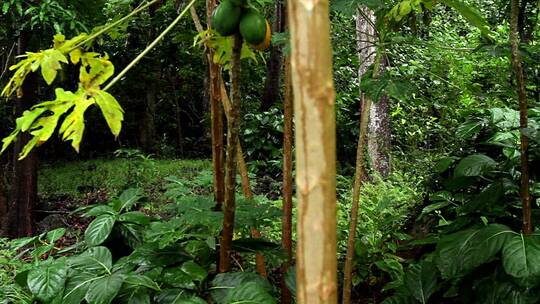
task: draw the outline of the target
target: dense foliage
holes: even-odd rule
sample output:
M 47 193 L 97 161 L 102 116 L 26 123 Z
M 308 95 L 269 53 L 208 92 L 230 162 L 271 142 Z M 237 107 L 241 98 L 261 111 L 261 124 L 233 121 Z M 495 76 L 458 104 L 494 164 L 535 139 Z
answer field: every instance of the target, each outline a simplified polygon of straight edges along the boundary
M 269 109 L 260 110 L 277 51 L 287 59 L 291 51 L 288 31 L 280 32 L 280 0 L 224 1 L 230 11 L 219 10 L 214 30 L 206 27 L 207 3 L 169 0 L 32 1 L 2 0 L 0 4 L 0 82 L 3 98 L 0 104 L 0 136 L 3 140 L 0 162 L 0 235 L 21 178 L 14 166 L 16 159 L 39 154 L 38 200 L 34 204 L 36 234 L 21 238 L 0 238 L 0 303 L 279 303 L 283 293 L 296 291 L 295 267 L 283 267 L 289 249 L 282 245 L 284 141 L 284 129 L 287 80 L 279 71 L 289 60 L 279 61 L 277 97 Z M 386 101 L 389 121 L 387 143 L 391 174 L 376 171 L 371 143 L 381 138 L 368 137 L 366 173 L 363 177 L 353 262 L 353 303 L 536 303 L 540 301 L 540 236 L 537 231 L 540 202 L 540 8 L 535 0 L 520 0 L 518 26 L 528 108 L 520 113 L 517 80 L 509 38 L 511 33 L 509 0 L 336 0 L 329 3 L 336 107 L 337 175 L 337 259 L 340 278 L 347 248 L 362 100 Z M 218 273 L 224 217 L 214 197 L 215 173 L 210 165 L 212 145 L 211 82 L 208 58 L 218 65 L 226 94 L 233 89 L 233 36 L 237 32 L 258 38 L 240 47 L 242 100 L 239 139 L 247 165 L 245 173 L 240 165 L 230 272 Z M 533 234 L 524 230 L 523 175 L 529 183 Z M 372 41 L 358 41 L 362 19 L 376 30 Z M 376 51 L 368 56 L 378 63 L 364 67 L 363 44 Z M 179 22 L 153 49 L 147 47 L 174 22 Z M 523 138 L 528 142 L 528 173 L 523 174 Z M 259 46 L 269 42 L 269 24 L 274 22 L 271 50 Z M 19 102 L 32 94 L 31 105 L 21 110 Z M 256 18 L 242 25 L 240 13 Z M 136 63 L 132 60 L 148 49 L 146 56 Z M 381 123 L 372 111 L 369 123 Z M 238 14 L 232 25 L 227 23 L 232 13 Z M 523 115 L 528 118 L 528 126 L 522 129 Z M 299 213 L 295 206 L 292 217 L 294 223 Z M 127 66 L 126 75 L 115 78 Z M 292 228 L 293 241 L 299 232 Z

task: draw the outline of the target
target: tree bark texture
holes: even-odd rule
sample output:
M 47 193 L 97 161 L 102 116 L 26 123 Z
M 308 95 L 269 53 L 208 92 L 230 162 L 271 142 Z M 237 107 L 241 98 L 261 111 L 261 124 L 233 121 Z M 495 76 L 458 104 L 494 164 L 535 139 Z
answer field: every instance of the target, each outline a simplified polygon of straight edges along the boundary
M 529 142 L 527 137 L 523 132 L 528 126 L 528 108 L 526 92 L 526 88 L 522 58 L 519 49 L 520 39 L 518 23 L 520 8 L 520 0 L 511 0 L 510 39 L 512 64 L 516 80 L 516 88 L 519 102 L 520 116 L 520 128 L 522 131 L 520 135 L 521 151 L 521 179 L 520 184 L 522 207 L 522 229 L 524 234 L 532 234 L 531 209 L 531 199 L 529 187 L 529 175 L 528 152 Z
M 296 175 L 298 206 L 296 276 L 297 274 L 297 303 L 302 304 L 332 304 L 337 302 L 336 211 L 336 193 L 335 98 L 335 92 L 333 83 L 332 56 L 330 37 L 329 9 L 327 0 L 290 0 L 287 7 L 291 37 L 291 57 L 292 79 L 294 94 L 294 110 L 296 118 L 295 134 L 296 150 Z
M 155 125 L 156 107 L 159 89 L 159 84 L 161 77 L 161 69 L 159 60 L 152 60 L 150 67 L 151 80 L 147 83 L 145 92 L 146 92 L 144 108 L 144 112 L 142 114 L 142 122 L 140 126 L 140 141 L 143 151 L 150 153 L 154 153 L 157 151 L 156 140 L 156 129 Z M 150 27 L 148 30 L 148 41 L 154 40 L 156 36 L 156 29 L 154 26 L 154 22 L 156 12 L 164 2 L 160 1 L 149 7 Z
M 281 46 L 272 45 L 270 49 L 270 56 L 267 65 L 267 72 L 261 102 L 261 111 L 268 111 L 276 102 L 279 98 L 280 94 L 280 90 L 281 70 L 283 62 Z M 273 33 L 280 33 L 284 31 L 285 19 L 284 15 L 285 11 L 283 0 L 274 0 L 275 6 L 275 10 L 273 28 Z
M 240 83 L 240 58 L 242 43 L 242 37 L 237 33 L 234 38 L 231 73 L 231 109 L 227 123 L 227 140 L 225 170 L 225 186 L 224 209 L 224 217 L 222 235 L 220 246 L 220 260 L 219 271 L 223 273 L 231 270 L 231 264 L 230 257 L 234 232 L 235 202 L 236 170 L 237 148 L 239 129 L 239 113 L 241 100 Z
M 214 194 L 215 206 L 217 210 L 221 210 L 224 199 L 224 177 L 225 173 L 224 168 L 224 142 L 223 111 L 221 105 L 220 107 L 221 96 L 220 86 L 222 82 L 220 75 L 220 69 L 219 65 L 213 62 L 214 51 L 210 48 L 208 48 L 207 55 L 207 59 L 209 70 L 209 93 L 211 117 L 212 158 L 213 168 Z M 207 0 L 207 23 L 210 28 L 212 25 L 212 13 L 217 4 L 216 0 Z M 192 15 L 194 11 L 194 7 L 192 5 Z M 202 26 L 200 30 L 202 32 Z
M 237 143 L 237 147 L 236 151 L 237 157 L 237 167 L 241 180 L 241 184 L 243 193 L 246 199 L 253 199 L 253 193 L 251 187 L 249 178 L 247 165 L 244 157 L 243 152 L 239 138 L 238 137 Z M 222 80 L 220 82 L 222 103 L 228 120 L 231 110 L 231 103 L 227 95 L 225 85 Z M 256 267 L 257 271 L 261 276 L 266 277 L 268 275 L 265 264 L 265 260 L 264 256 L 260 253 L 256 253 Z M 261 233 L 257 229 L 253 228 L 251 230 L 252 237 L 257 238 L 261 238 Z
M 24 159 L 19 161 L 18 156 L 31 137 L 29 133 L 22 133 L 18 138 L 14 145 L 14 174 L 12 186 L 12 193 L 8 203 L 8 214 L 7 223 L 8 234 L 14 238 L 27 236 L 31 236 L 34 232 L 35 218 L 35 205 L 37 201 L 37 163 L 38 165 L 37 153 L 35 149 Z M 17 99 L 15 102 L 15 113 L 16 117 L 22 116 L 23 112 L 27 110 L 35 104 L 37 80 L 34 74 L 29 74 L 17 94 Z M 27 49 L 27 44 L 29 40 L 29 33 L 22 33 L 18 43 L 18 54 L 24 54 Z
M 281 304 L 290 304 L 293 299 L 284 279 L 286 274 L 293 262 L 292 237 L 292 211 L 293 203 L 292 199 L 293 191 L 293 159 L 292 155 L 293 143 L 293 98 L 291 84 L 291 77 L 290 58 L 285 58 L 285 93 L 283 105 L 284 109 L 284 118 L 283 165 L 283 205 L 282 228 L 282 246 L 286 252 L 287 258 L 282 267 L 282 272 L 283 276 L 281 284 Z
M 368 147 L 368 154 L 371 168 L 378 173 L 384 178 L 389 175 L 391 167 L 389 151 L 390 152 L 391 134 L 388 97 L 384 94 L 378 101 L 373 102 L 369 114 L 368 137 L 367 141 Z M 359 54 L 360 58 L 359 78 L 361 78 L 374 62 L 377 51 L 376 41 L 377 32 L 374 26 L 376 19 L 374 12 L 364 6 L 358 9 L 356 21 Z M 384 64 L 381 64 L 379 70 L 372 72 L 377 75 L 384 71 Z

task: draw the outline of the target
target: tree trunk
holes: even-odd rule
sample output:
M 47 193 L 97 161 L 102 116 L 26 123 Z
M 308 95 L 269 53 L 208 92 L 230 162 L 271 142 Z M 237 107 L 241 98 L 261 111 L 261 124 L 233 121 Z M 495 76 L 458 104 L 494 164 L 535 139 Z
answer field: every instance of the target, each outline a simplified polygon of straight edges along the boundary
M 521 55 L 519 51 L 520 40 L 518 24 L 519 12 L 520 11 L 519 0 L 512 0 L 511 4 L 510 37 L 512 64 L 516 78 L 517 88 L 516 87 L 519 102 L 520 114 L 520 128 L 523 132 L 528 126 L 528 109 L 525 80 Z M 529 176 L 528 153 L 529 140 L 522 131 L 520 135 L 521 149 L 521 186 L 520 184 L 523 217 L 522 219 L 523 225 L 522 229 L 524 234 L 532 234 L 531 209 L 531 198 L 529 190 Z
M 224 175 L 225 173 L 223 164 L 224 162 L 224 153 L 223 148 L 224 140 L 223 135 L 224 131 L 223 124 L 223 111 L 220 102 L 221 90 L 220 86 L 222 82 L 220 75 L 220 69 L 219 65 L 214 63 L 212 59 L 214 55 L 214 51 L 210 48 L 208 48 L 207 60 L 209 68 L 209 93 L 211 116 L 212 154 L 213 171 L 214 191 L 214 198 L 216 205 L 216 210 L 221 210 L 224 199 Z M 212 13 L 217 4 L 215 0 L 207 0 L 207 23 L 210 28 L 212 25 Z
M 279 99 L 280 91 L 281 68 L 283 63 L 281 46 L 272 45 L 270 51 L 270 57 L 267 63 L 267 73 L 261 101 L 261 111 L 268 111 L 275 103 Z M 284 11 L 284 5 L 282 0 L 275 0 L 275 9 L 273 29 L 274 34 L 283 32 L 285 22 Z
M 388 96 L 382 96 L 377 102 L 373 102 L 369 114 L 368 137 L 368 154 L 371 168 L 376 172 L 380 174 L 383 178 L 388 176 L 390 172 L 390 158 L 389 154 L 391 139 L 390 118 L 389 113 L 388 100 Z M 359 78 L 363 77 L 369 67 L 373 64 L 375 56 L 377 52 L 376 43 L 376 38 L 377 33 L 374 27 L 376 20 L 374 13 L 369 9 L 365 7 L 359 8 L 356 20 L 358 44 L 359 53 L 361 65 L 359 71 Z M 381 64 L 379 70 L 373 73 L 379 73 L 384 71 L 384 64 Z
M 37 201 L 37 153 L 35 148 L 24 160 L 17 160 L 19 155 L 24 147 L 31 138 L 30 134 L 22 133 L 14 144 L 14 176 L 12 186 L 12 193 L 8 203 L 8 222 L 7 227 L 9 235 L 14 238 L 27 236 L 31 236 L 34 232 L 35 218 L 34 208 Z M 35 74 L 29 74 L 17 94 L 17 99 L 15 103 L 15 116 L 20 117 L 27 110 L 35 104 L 37 83 Z M 29 40 L 29 33 L 22 33 L 18 43 L 18 54 L 24 54 L 27 49 L 27 44 Z
M 156 140 L 156 130 L 155 125 L 156 107 L 159 89 L 159 84 L 161 77 L 161 70 L 159 60 L 153 60 L 151 63 L 151 70 L 152 80 L 147 84 L 146 89 L 145 103 L 140 132 L 140 142 L 143 150 L 148 153 L 154 153 L 157 151 Z M 148 40 L 153 41 L 157 36 L 155 27 L 154 27 L 153 23 L 157 9 L 161 6 L 163 1 L 161 1 L 149 7 L 150 27 L 148 31 Z
M 292 151 L 293 145 L 293 100 L 291 84 L 291 78 L 290 58 L 285 59 L 285 93 L 283 105 L 284 109 L 284 127 L 283 131 L 284 135 L 283 150 L 283 205 L 282 228 L 282 245 L 288 257 L 282 266 L 282 272 L 283 276 L 281 284 L 281 304 L 290 304 L 292 299 L 291 294 L 285 283 L 285 275 L 292 264 L 293 255 L 292 246 L 292 210 L 293 204 L 292 200 L 293 190 L 293 175 L 292 171 L 293 167 Z
M 6 185 L 4 184 L 5 176 L 3 176 L 7 173 L 4 171 L 4 167 L 1 161 L 0 162 L 0 237 L 8 237 L 7 228 L 8 201 L 7 196 Z
M 222 235 L 220 246 L 220 259 L 219 272 L 227 272 L 231 270 L 230 256 L 234 231 L 235 208 L 236 164 L 237 148 L 239 129 L 239 113 L 241 100 L 240 83 L 240 66 L 241 62 L 240 57 L 242 45 L 242 37 L 238 33 L 234 37 L 233 53 L 231 61 L 231 109 L 227 123 L 227 141 L 225 171 L 225 187 L 224 210 L 224 217 Z
M 296 177 L 298 202 L 297 247 L 297 262 L 296 266 L 297 284 L 297 300 L 299 304 L 332 304 L 337 302 L 336 193 L 335 98 L 335 93 L 333 84 L 332 57 L 328 4 L 328 0 L 289 0 L 287 8 L 289 16 L 291 37 L 291 60 L 294 95 L 294 111 L 296 115 Z

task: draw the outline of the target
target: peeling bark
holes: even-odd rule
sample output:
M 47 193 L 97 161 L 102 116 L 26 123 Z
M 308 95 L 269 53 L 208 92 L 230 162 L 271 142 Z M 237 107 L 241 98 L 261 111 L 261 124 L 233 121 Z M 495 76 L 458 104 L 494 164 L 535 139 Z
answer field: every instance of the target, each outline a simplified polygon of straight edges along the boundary
M 296 117 L 295 135 L 296 149 L 296 177 L 298 204 L 297 243 L 297 261 L 296 265 L 297 285 L 297 303 L 302 304 L 333 304 L 337 302 L 336 209 L 336 191 L 335 100 L 335 92 L 333 83 L 332 60 L 332 52 L 330 38 L 329 9 L 327 0 L 290 0 L 287 6 L 291 36 L 291 63 L 294 94 L 294 110 Z

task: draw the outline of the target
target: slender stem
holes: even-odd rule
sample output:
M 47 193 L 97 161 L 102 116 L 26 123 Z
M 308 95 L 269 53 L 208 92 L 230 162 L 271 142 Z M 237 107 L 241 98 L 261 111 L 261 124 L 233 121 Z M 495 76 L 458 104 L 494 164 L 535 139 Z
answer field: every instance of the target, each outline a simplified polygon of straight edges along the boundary
M 124 22 L 133 16 L 144 10 L 159 0 L 152 0 L 146 4 L 137 8 L 131 12 L 131 13 L 120 19 L 106 26 L 100 30 L 93 34 L 89 36 L 84 40 L 76 45 L 73 49 L 77 48 L 83 45 L 101 35 L 109 30 L 114 27 Z
M 231 271 L 231 258 L 232 240 L 234 232 L 235 205 L 236 167 L 236 158 L 239 127 L 238 120 L 241 100 L 240 85 L 240 59 L 242 43 L 242 38 L 239 33 L 234 36 L 233 54 L 231 61 L 232 66 L 231 71 L 231 108 L 229 114 L 229 118 L 227 121 L 228 130 L 226 154 L 225 177 L 225 185 L 224 214 L 222 236 L 220 244 L 220 253 L 219 272 L 221 273 Z
M 105 90 L 109 89 L 117 82 L 132 68 L 149 52 L 172 30 L 185 14 L 189 11 L 190 7 L 194 4 L 196 0 L 192 0 L 184 9 L 180 14 L 161 34 L 141 53 L 112 80 L 108 84 L 104 89 Z
M 532 233 L 531 212 L 531 199 L 529 187 L 529 177 L 528 150 L 529 142 L 527 137 L 523 132 L 528 126 L 528 109 L 524 75 L 522 60 L 519 50 L 520 39 L 518 26 L 519 6 L 519 0 L 511 0 L 510 38 L 512 61 L 517 84 L 517 91 L 519 100 L 520 118 L 521 167 L 521 183 L 520 187 L 522 206 L 522 226 L 523 233 L 527 235 Z

